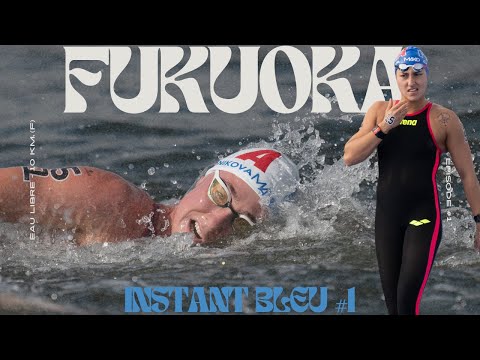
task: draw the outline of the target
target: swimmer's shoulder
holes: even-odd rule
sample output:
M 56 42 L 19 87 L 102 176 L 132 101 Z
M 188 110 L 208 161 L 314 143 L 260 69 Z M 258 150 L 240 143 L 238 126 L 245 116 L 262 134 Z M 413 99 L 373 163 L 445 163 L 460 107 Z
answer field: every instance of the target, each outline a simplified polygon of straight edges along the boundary
M 378 119 L 380 119 L 384 117 L 385 112 L 388 105 L 388 101 L 375 101 L 369 108 L 366 114 L 365 115 L 364 120 L 361 127 L 364 128 L 364 126 L 368 125 L 367 128 L 371 128 L 374 124 L 378 123 Z
M 461 122 L 457 114 L 452 110 L 444 106 L 432 102 L 432 106 L 429 115 L 432 125 L 437 126 L 440 128 L 445 128 L 448 132 L 448 129 L 457 127 L 462 126 Z
M 375 101 L 370 107 L 368 111 L 368 112 L 376 114 L 380 114 L 383 118 L 383 116 L 388 105 L 388 101 Z
M 124 180 L 121 176 L 111 171 L 98 168 L 90 166 L 78 166 L 77 169 L 79 169 L 80 174 L 83 176 L 94 178 L 100 178 L 116 180 Z
M 438 117 L 442 114 L 445 114 L 449 116 L 450 117 L 458 117 L 456 113 L 452 110 L 442 105 L 434 103 L 432 103 L 430 114 L 431 117 Z
M 81 166 L 79 168 L 82 174 L 84 180 L 91 185 L 92 183 L 97 185 L 99 189 L 108 190 L 108 192 L 129 193 L 145 193 L 145 191 L 139 188 L 134 184 L 114 172 L 98 168 L 87 166 Z
M 49 183 L 63 184 L 84 182 L 91 183 L 110 183 L 114 182 L 123 183 L 129 183 L 119 175 L 113 172 L 90 166 L 69 166 L 61 168 L 50 168 L 19 166 L 15 167 L 0 168 L 0 183 L 27 183 L 34 180 L 39 185 L 42 183 Z
M 9 181 L 21 180 L 22 179 L 23 169 L 20 167 L 9 167 L 5 168 L 0 168 L 0 182 Z
M 371 106 L 371 108 L 376 109 L 386 109 L 386 108 L 388 105 L 389 101 L 379 100 L 377 101 L 375 101 Z M 394 103 L 395 105 L 395 100 Z
M 0 169 L 0 183 L 4 188 L 21 185 L 22 188 L 31 182 L 35 182 L 35 187 L 39 190 L 45 187 L 49 189 L 73 189 L 86 191 L 91 189 L 125 191 L 137 189 L 134 185 L 119 175 L 111 171 L 106 170 L 90 166 L 73 166 L 52 169 L 46 168 L 33 168 L 22 166 L 4 168 Z
M 125 179 L 121 176 L 111 171 L 89 166 L 79 166 L 78 168 L 81 174 L 78 178 L 78 180 L 89 186 L 93 185 L 98 186 L 98 189 L 113 191 L 120 191 L 125 192 L 129 190 L 137 189 L 137 187 L 133 184 Z

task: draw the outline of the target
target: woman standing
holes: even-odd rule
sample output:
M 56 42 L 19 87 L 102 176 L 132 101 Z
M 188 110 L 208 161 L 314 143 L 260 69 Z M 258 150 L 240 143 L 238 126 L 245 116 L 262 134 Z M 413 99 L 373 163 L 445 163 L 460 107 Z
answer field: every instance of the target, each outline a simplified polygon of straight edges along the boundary
M 425 97 L 427 88 L 429 71 L 427 58 L 418 47 L 409 46 L 401 50 L 394 63 L 397 83 L 401 93 L 400 102 L 382 101 L 374 103 L 367 112 L 360 129 L 345 145 L 344 160 L 347 166 L 358 164 L 366 159 L 378 148 L 379 173 L 377 189 L 375 228 L 375 240 L 377 257 L 382 285 L 389 314 L 419 314 L 420 301 L 441 239 L 442 231 L 440 204 L 437 191 L 436 176 L 442 152 L 449 152 L 462 181 L 467 199 L 471 207 L 476 222 L 475 247 L 480 250 L 480 187 L 475 173 L 470 150 L 463 126 L 456 114 L 440 105 L 429 102 Z

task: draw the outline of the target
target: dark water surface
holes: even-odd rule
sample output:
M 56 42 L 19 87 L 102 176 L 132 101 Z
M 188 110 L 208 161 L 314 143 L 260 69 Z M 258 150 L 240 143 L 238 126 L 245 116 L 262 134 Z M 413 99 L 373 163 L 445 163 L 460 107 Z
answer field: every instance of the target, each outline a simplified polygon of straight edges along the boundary
M 180 102 L 180 113 L 160 114 L 157 106 L 150 111 L 135 115 L 122 113 L 112 104 L 108 87 L 108 70 L 99 86 L 89 88 L 72 80 L 73 85 L 85 95 L 89 107 L 84 114 L 65 114 L 65 63 L 63 46 L 0 46 L 0 167 L 24 165 L 29 161 L 29 120 L 36 120 L 37 165 L 45 167 L 88 165 L 110 170 L 143 188 L 158 201 L 174 201 L 182 196 L 203 169 L 218 158 L 246 146 L 270 145 L 285 152 L 300 166 L 302 178 L 298 201 L 283 206 L 280 218 L 263 225 L 247 239 L 231 241 L 219 247 L 190 247 L 191 237 L 180 234 L 164 239 L 159 238 L 115 244 L 99 244 L 78 248 L 59 234 L 53 238 L 42 234 L 39 242 L 28 241 L 28 229 L 21 225 L 0 223 L 0 313 L 77 313 L 124 314 L 124 288 L 131 286 L 245 286 L 252 290 L 259 286 L 280 286 L 288 291 L 297 286 L 323 286 L 328 288 L 329 305 L 324 314 L 335 314 L 335 301 L 346 296 L 347 288 L 356 287 L 356 314 L 385 314 L 374 246 L 375 187 L 378 169 L 375 156 L 359 165 L 347 169 L 342 160 L 344 143 L 357 131 L 363 114 L 346 114 L 339 111 L 334 95 L 330 94 L 333 111 L 327 114 L 311 114 L 311 101 L 293 115 L 277 114 L 267 107 L 260 96 L 252 109 L 237 115 L 226 114 L 216 109 L 210 98 L 207 66 L 195 72 L 210 114 L 193 114 L 187 111 L 180 91 L 174 87 L 166 89 Z M 446 185 L 444 168 L 448 154 L 444 154 L 437 178 L 444 222 L 444 234 L 422 302 L 422 314 L 480 314 L 480 255 L 472 249 L 474 226 L 457 172 L 453 182 L 453 207 L 446 208 Z M 450 108 L 459 115 L 466 129 L 477 173 L 479 169 L 477 158 L 480 154 L 479 123 L 480 46 L 423 46 L 430 59 L 429 99 Z M 347 73 L 357 100 L 361 105 L 368 85 L 374 48 L 363 45 L 359 63 Z M 295 78 L 286 58 L 278 56 L 277 81 L 285 104 L 294 104 Z M 120 95 L 134 97 L 138 92 L 139 53 L 134 49 L 131 63 L 116 85 Z M 224 96 L 234 96 L 238 91 L 239 51 L 232 46 L 234 58 L 215 88 Z M 255 313 L 253 298 L 245 299 L 244 312 Z M 271 47 L 262 46 L 259 53 L 262 59 Z M 309 59 L 310 47 L 298 46 Z M 386 79 L 385 69 L 379 67 L 380 78 Z M 321 87 L 319 91 L 325 95 L 330 89 Z M 342 55 L 337 47 L 337 63 Z

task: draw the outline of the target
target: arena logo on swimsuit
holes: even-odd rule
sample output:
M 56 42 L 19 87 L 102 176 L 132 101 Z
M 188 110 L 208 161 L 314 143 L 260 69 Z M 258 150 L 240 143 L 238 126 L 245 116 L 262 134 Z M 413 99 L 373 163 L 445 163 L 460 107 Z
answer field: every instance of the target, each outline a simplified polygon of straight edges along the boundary
M 416 126 L 417 124 L 417 120 L 415 119 L 403 119 L 400 123 L 400 125 L 412 126 Z
M 359 107 L 346 72 L 356 64 L 360 58 L 360 48 L 350 46 L 342 46 L 341 59 L 334 68 L 325 74 L 318 76 L 325 68 L 331 65 L 337 55 L 334 47 L 311 47 L 311 65 L 306 55 L 300 49 L 290 46 L 279 46 L 270 50 L 262 60 L 259 56 L 260 46 L 239 46 L 240 59 L 238 89 L 238 95 L 232 98 L 221 97 L 216 91 L 215 84 L 232 60 L 232 48 L 225 46 L 208 47 L 200 46 L 189 46 L 189 56 L 184 66 L 176 71 L 185 54 L 185 49 L 178 46 L 139 46 L 140 72 L 139 77 L 140 89 L 137 96 L 130 98 L 119 96 L 117 81 L 129 64 L 132 56 L 132 48 L 124 46 L 108 47 L 66 46 L 65 51 L 65 113 L 84 113 L 87 109 L 87 102 L 79 90 L 87 91 L 81 86 L 73 87 L 72 78 L 84 85 L 92 87 L 100 83 L 105 65 L 109 67 L 109 83 L 111 100 L 118 109 L 128 114 L 140 114 L 159 104 L 159 113 L 179 113 L 180 103 L 165 90 L 167 86 L 176 85 L 183 95 L 188 110 L 193 113 L 210 113 L 205 103 L 200 85 L 195 78 L 195 71 L 201 67 L 209 60 L 209 87 L 211 100 L 218 109 L 228 114 L 239 114 L 251 109 L 259 97 L 259 92 L 266 105 L 275 112 L 284 114 L 295 113 L 311 100 L 311 113 L 329 113 L 332 109 L 331 99 L 336 98 L 341 111 L 345 113 L 364 113 L 375 101 L 384 100 L 384 90 L 390 90 L 394 99 L 400 99 L 400 92 L 396 83 L 394 72 L 386 65 L 393 62 L 402 47 L 374 47 L 374 54 L 367 91 L 361 108 Z M 287 57 L 294 74 L 296 95 L 295 102 L 290 108 L 283 101 L 276 75 L 276 61 L 280 53 Z M 377 66 L 381 61 L 387 71 L 389 86 L 380 85 L 377 74 Z M 330 86 L 334 96 L 320 94 L 318 88 L 322 85 Z M 99 68 L 97 72 L 91 72 L 78 66 L 86 62 L 89 67 Z

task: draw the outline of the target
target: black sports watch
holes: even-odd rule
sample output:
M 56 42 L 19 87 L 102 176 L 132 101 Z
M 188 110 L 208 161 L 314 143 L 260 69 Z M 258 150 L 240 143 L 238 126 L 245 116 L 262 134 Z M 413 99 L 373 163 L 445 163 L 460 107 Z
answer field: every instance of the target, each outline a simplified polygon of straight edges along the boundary
M 372 130 L 373 134 L 380 139 L 384 139 L 386 135 L 377 124 Z
M 387 115 L 384 120 L 388 125 L 392 125 L 395 121 L 396 120 L 394 116 L 392 115 Z
M 476 215 L 473 217 L 476 223 L 480 223 L 480 214 Z

